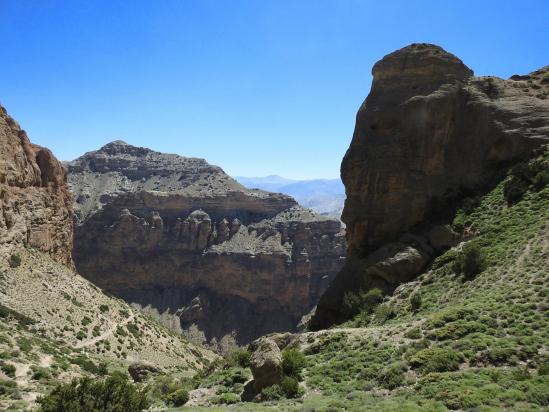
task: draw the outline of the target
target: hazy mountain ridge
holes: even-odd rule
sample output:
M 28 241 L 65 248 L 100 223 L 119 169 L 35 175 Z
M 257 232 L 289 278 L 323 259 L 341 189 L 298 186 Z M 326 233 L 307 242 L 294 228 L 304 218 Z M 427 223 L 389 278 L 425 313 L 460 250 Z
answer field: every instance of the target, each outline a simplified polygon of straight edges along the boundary
M 332 179 L 321 179 L 299 180 L 289 179 L 274 175 L 264 177 L 234 177 L 238 182 L 249 188 L 255 188 L 287 194 L 295 198 L 300 205 L 311 209 L 318 213 L 329 216 L 340 218 L 345 198 L 345 188 L 340 178 Z

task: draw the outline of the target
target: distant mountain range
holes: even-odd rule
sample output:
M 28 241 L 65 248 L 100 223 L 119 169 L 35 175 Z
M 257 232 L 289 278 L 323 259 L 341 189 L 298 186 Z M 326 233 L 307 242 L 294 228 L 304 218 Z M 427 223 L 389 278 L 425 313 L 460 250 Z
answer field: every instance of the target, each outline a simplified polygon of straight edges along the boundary
M 264 177 L 234 177 L 238 182 L 249 188 L 255 188 L 287 194 L 293 197 L 303 206 L 311 209 L 321 214 L 340 218 L 345 198 L 345 188 L 340 178 L 332 179 L 294 180 L 275 175 L 271 175 Z

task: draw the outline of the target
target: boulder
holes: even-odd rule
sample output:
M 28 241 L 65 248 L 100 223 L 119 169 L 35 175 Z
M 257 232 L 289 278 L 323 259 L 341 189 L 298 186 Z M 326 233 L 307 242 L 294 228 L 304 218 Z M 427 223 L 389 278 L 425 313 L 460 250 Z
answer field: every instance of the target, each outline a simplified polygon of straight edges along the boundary
M 128 371 L 134 382 L 142 382 L 146 380 L 151 374 L 157 374 L 163 372 L 160 368 L 152 364 L 148 363 L 141 362 L 137 362 L 132 364 L 128 367 Z
M 430 230 L 428 234 L 428 238 L 431 245 L 439 252 L 455 246 L 459 244 L 461 240 L 460 235 L 453 230 L 450 225 L 437 225 Z
M 248 349 L 251 353 L 250 363 L 250 367 L 253 377 L 253 386 L 256 392 L 260 392 L 263 388 L 281 383 L 282 375 L 282 355 L 278 346 L 275 341 L 267 337 L 263 337 L 251 343 Z
M 387 244 L 376 251 L 369 256 L 368 260 L 376 262 L 367 268 L 366 272 L 371 275 L 381 277 L 390 284 L 395 285 L 408 281 L 421 272 L 430 259 L 430 255 L 420 248 L 407 244 L 397 242 Z

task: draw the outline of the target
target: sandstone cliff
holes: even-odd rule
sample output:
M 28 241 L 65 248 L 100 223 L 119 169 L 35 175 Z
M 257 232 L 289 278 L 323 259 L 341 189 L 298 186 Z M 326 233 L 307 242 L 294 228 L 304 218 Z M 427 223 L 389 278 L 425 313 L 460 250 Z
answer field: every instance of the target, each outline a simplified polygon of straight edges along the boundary
M 345 246 L 339 221 L 319 216 L 301 207 L 289 196 L 244 188 L 220 169 L 202 160 L 161 153 L 116 141 L 67 164 L 70 184 L 74 195 L 76 222 L 74 257 L 78 271 L 99 286 L 129 301 L 177 315 L 184 329 L 195 325 L 210 339 L 233 334 L 241 344 L 267 332 L 295 329 L 302 317 L 310 311 L 342 265 Z
M 375 287 L 390 291 L 400 283 L 409 280 L 423 269 L 434 254 L 455 242 L 458 235 L 445 226 L 434 226 L 446 221 L 459 199 L 486 191 L 501 179 L 510 165 L 531 156 L 532 150 L 549 139 L 549 66 L 525 76 L 514 76 L 507 80 L 494 77 L 478 77 L 455 56 L 434 45 L 413 44 L 386 56 L 372 67 L 373 81 L 370 93 L 358 111 L 353 139 L 340 167 L 347 197 L 342 219 L 346 223 L 349 260 L 321 300 L 311 325 L 315 330 L 345 319 L 340 310 L 344 291 Z
M 72 267 L 71 255 L 73 234 L 72 225 L 72 201 L 66 183 L 66 171 L 48 149 L 31 144 L 24 130 L 9 116 L 4 108 L 0 106 L 0 256 L 5 259 L 20 246 L 30 246 L 48 253 L 59 262 Z

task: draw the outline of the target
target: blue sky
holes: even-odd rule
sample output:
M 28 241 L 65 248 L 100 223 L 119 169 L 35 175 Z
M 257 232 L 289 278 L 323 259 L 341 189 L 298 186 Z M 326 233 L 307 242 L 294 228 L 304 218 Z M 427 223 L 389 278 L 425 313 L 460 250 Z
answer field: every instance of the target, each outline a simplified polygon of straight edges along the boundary
M 50 147 L 59 158 L 67 161 L 116 139 L 162 151 L 203 158 L 224 168 L 228 174 L 250 176 L 277 174 L 292 178 L 329 178 L 338 176 L 341 159 L 350 143 L 356 111 L 368 93 L 371 81 L 370 67 L 387 53 L 413 42 L 435 42 L 458 56 L 479 75 L 493 74 L 503 77 L 532 71 L 549 63 L 549 0 L 494 1 L 461 1 L 271 0 L 157 0 L 153 1 L 81 0 L 0 0 L 2 59 L 0 66 L 0 101 L 27 131 L 33 142 Z

